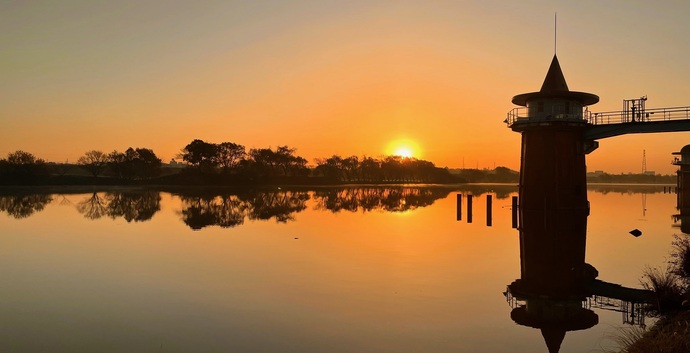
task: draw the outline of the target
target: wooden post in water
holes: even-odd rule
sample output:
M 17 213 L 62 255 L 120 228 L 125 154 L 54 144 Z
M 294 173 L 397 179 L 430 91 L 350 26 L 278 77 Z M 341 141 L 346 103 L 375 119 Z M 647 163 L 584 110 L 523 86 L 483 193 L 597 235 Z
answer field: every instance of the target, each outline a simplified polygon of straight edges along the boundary
M 457 221 L 461 221 L 462 219 L 462 203 L 463 195 L 460 193 L 459 192 L 456 196 L 457 200 L 456 201 L 456 213 Z
M 514 229 L 518 227 L 518 197 L 513 195 L 512 200 L 511 210 L 512 212 L 512 228 L 514 228 Z
M 489 227 L 493 226 L 492 225 L 492 196 L 491 194 L 487 194 L 486 199 L 486 225 Z
M 473 195 L 469 194 L 467 196 L 467 221 L 468 223 L 472 223 L 472 211 L 473 199 Z

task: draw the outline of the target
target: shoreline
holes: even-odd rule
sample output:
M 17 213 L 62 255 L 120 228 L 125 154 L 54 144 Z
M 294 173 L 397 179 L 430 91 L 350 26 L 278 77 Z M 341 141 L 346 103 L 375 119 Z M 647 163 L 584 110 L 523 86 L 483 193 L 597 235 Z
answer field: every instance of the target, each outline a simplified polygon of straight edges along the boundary
M 247 191 L 256 190 L 260 191 L 291 190 L 317 190 L 338 188 L 342 189 L 365 188 L 398 188 L 402 187 L 413 188 L 434 188 L 456 190 L 465 190 L 473 188 L 490 188 L 513 189 L 517 191 L 520 186 L 516 183 L 485 183 L 361 183 L 325 184 L 253 184 L 231 185 L 208 185 L 130 184 L 117 185 L 113 184 L 87 185 L 0 185 L 0 193 L 10 194 L 15 193 L 82 193 L 105 192 L 148 191 L 177 192 L 186 191 L 220 190 L 231 191 Z M 641 191 L 645 189 L 655 192 L 674 193 L 675 184 L 612 183 L 592 183 L 587 185 L 588 190 L 608 189 L 612 191 Z

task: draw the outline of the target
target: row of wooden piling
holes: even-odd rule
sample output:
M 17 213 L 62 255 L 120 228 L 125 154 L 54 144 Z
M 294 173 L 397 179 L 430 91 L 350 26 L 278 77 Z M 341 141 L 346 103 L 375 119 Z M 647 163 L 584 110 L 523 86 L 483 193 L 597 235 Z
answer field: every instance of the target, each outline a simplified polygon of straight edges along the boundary
M 518 228 L 518 196 L 512 196 L 511 210 L 512 216 L 512 228 Z M 490 227 L 492 224 L 492 207 L 493 195 L 487 193 L 486 198 L 486 225 Z M 473 195 L 469 194 L 466 196 L 467 201 L 467 207 L 466 211 L 467 223 L 472 223 L 473 221 L 472 215 L 473 203 Z M 457 213 L 457 221 L 461 221 L 463 216 L 463 194 L 459 193 L 457 195 L 457 205 L 456 209 Z M 663 193 L 678 193 L 678 187 L 672 186 L 663 186 Z
M 493 195 L 487 193 L 486 198 L 486 226 L 491 227 L 492 225 L 492 213 Z M 517 228 L 518 222 L 518 197 L 513 195 L 511 204 L 512 222 L 512 228 Z M 467 223 L 473 223 L 473 195 L 469 193 L 466 197 L 467 201 L 466 200 L 467 206 L 466 211 Z M 461 221 L 463 216 L 463 194 L 459 193 L 456 196 L 456 215 L 457 221 Z

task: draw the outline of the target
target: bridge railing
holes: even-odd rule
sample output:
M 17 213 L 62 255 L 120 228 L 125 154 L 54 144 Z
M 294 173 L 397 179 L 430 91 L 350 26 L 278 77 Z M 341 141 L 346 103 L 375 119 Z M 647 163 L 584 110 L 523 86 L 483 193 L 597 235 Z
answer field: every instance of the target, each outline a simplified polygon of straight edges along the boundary
M 676 120 L 690 120 L 690 106 L 686 106 L 684 107 L 673 107 L 646 109 L 647 110 L 637 112 L 629 111 L 588 112 L 586 115 L 586 119 L 589 123 L 594 125 L 615 124 L 637 122 L 652 122 Z
M 647 109 L 643 111 L 617 111 L 591 112 L 586 109 L 580 114 L 557 114 L 548 118 L 563 120 L 586 120 L 589 124 L 598 125 L 615 124 L 637 122 L 652 122 L 678 120 L 690 120 L 690 106 L 685 106 L 681 107 L 671 107 Z M 507 113 L 507 117 L 504 121 L 509 127 L 516 123 L 528 121 L 528 108 L 520 107 L 513 109 Z M 532 119 L 535 121 L 544 119 Z

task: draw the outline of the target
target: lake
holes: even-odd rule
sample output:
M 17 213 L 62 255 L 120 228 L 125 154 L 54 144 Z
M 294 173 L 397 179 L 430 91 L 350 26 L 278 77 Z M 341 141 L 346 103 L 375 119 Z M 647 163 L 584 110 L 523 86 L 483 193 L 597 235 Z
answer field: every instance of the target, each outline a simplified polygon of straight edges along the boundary
M 520 248 L 518 231 L 511 226 L 511 197 L 517 195 L 517 187 L 507 186 L 354 187 L 253 191 L 209 190 L 179 191 L 120 190 L 65 193 L 4 192 L 0 198 L 0 299 L 0 342 L 6 352 L 548 352 L 540 330 L 516 324 L 511 318 L 511 304 L 504 294 L 508 285 L 520 276 Z M 674 234 L 681 234 L 672 217 L 676 212 L 676 197 L 660 186 L 595 186 L 587 190 L 591 208 L 587 226 L 586 261 L 599 271 L 599 279 L 638 288 L 645 266 L 660 267 L 667 263 Z M 595 351 L 616 345 L 608 337 L 627 325 L 621 312 L 592 307 L 600 322 L 590 329 L 568 332 L 561 346 L 561 353 Z M 456 194 L 463 194 L 463 218 L 456 221 Z M 487 194 L 492 196 L 492 225 L 487 227 Z M 473 195 L 472 223 L 468 222 L 466 196 Z M 628 233 L 635 228 L 643 232 L 637 239 Z

